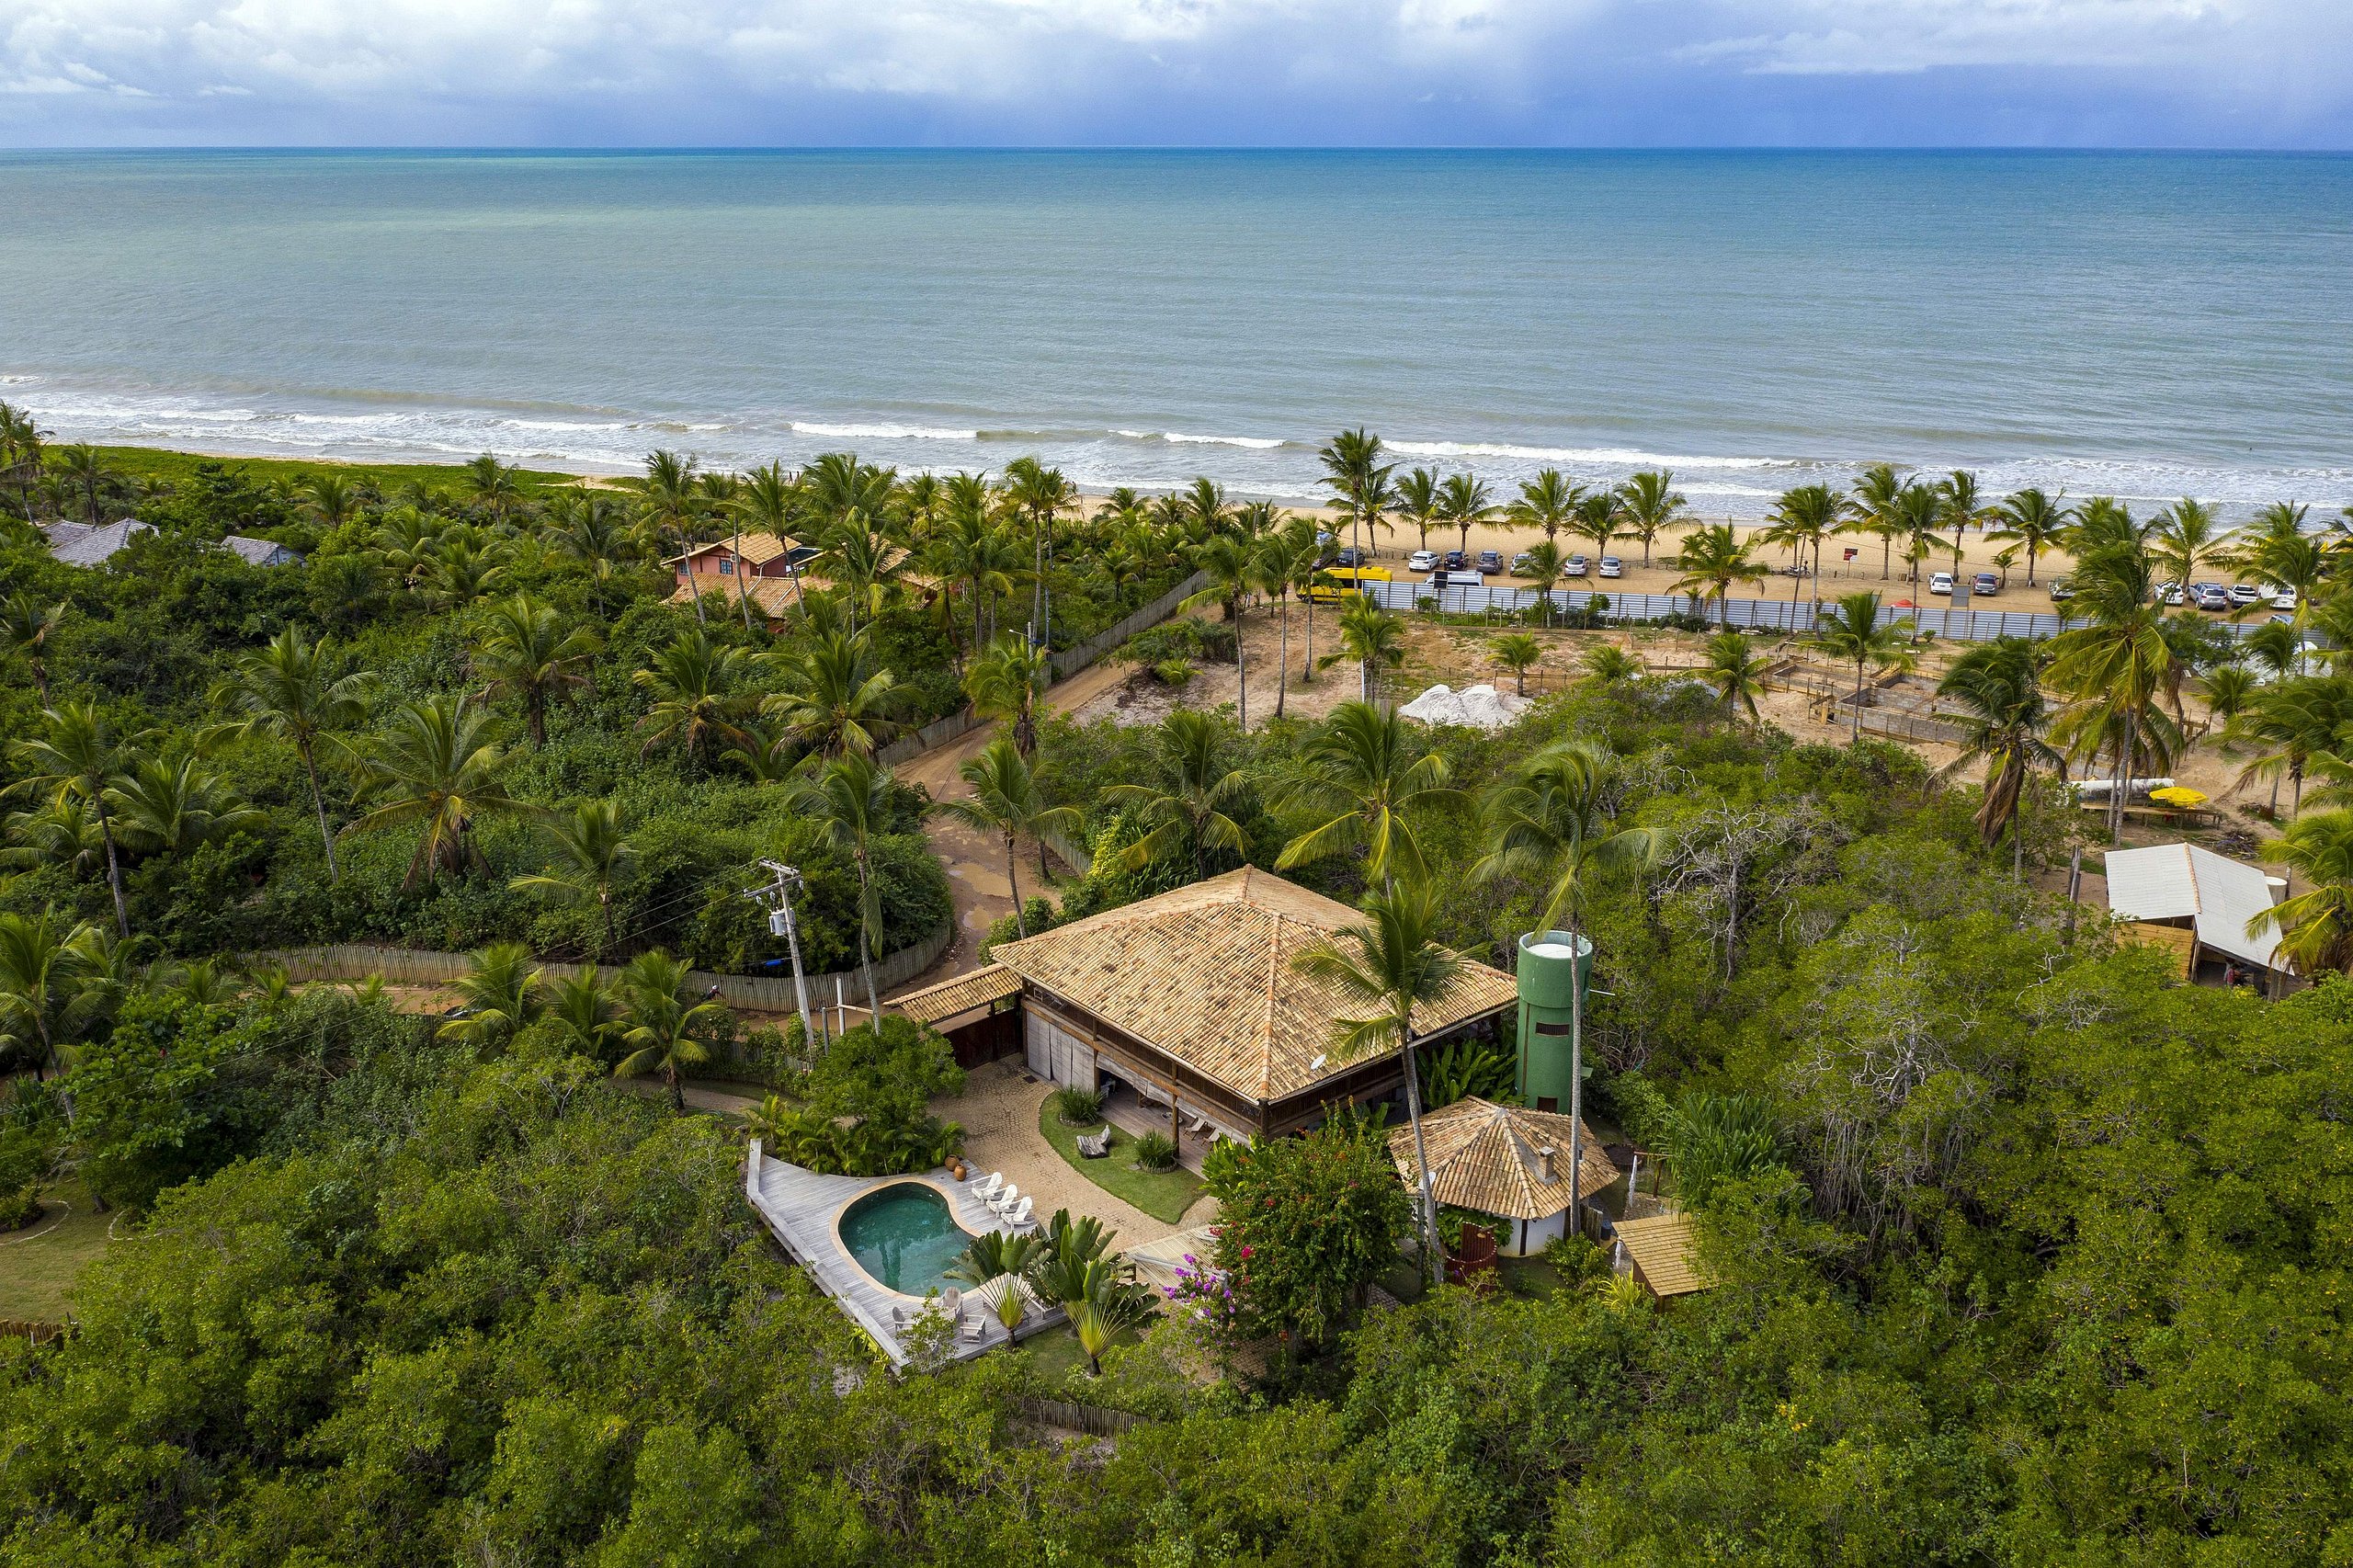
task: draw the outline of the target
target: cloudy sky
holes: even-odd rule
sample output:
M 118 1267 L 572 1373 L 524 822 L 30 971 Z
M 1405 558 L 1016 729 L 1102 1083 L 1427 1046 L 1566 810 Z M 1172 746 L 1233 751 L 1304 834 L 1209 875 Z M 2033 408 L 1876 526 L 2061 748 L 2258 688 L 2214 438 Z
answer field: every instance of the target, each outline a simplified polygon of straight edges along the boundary
M 0 0 L 0 144 L 448 144 L 493 145 L 1084 144 L 2083 145 L 2353 147 L 2353 0 Z

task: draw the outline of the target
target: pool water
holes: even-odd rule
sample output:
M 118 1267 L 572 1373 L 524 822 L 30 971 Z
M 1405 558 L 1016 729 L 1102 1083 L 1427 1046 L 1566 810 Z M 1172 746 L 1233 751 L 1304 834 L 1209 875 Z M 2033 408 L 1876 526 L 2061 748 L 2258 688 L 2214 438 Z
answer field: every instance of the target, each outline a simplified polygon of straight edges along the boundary
M 897 1183 L 864 1196 L 846 1209 L 837 1225 L 840 1238 L 860 1266 L 884 1287 L 911 1296 L 947 1288 L 946 1271 L 965 1250 L 972 1237 L 955 1222 L 945 1199 L 932 1187 L 919 1183 Z

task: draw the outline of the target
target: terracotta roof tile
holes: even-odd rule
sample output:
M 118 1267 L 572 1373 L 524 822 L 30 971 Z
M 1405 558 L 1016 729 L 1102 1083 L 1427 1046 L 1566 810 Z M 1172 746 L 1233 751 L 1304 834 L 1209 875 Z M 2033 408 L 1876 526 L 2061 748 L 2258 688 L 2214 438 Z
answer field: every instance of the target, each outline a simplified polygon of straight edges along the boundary
M 993 963 L 919 990 L 911 992 L 885 1004 L 916 1021 L 930 1024 L 1018 994 L 1022 985 L 1021 977 L 1007 968 Z
M 1712 1284 L 1699 1266 L 1695 1233 L 1689 1213 L 1676 1212 L 1645 1219 L 1620 1221 L 1615 1232 L 1639 1271 L 1643 1281 L 1657 1297 L 1669 1297 L 1708 1290 Z
M 1440 1203 L 1513 1219 L 1540 1219 L 1563 1212 L 1572 1205 L 1567 1168 L 1571 1118 L 1469 1097 L 1423 1116 L 1423 1133 Z M 1610 1185 L 1620 1173 L 1587 1127 L 1581 1136 L 1579 1197 L 1588 1197 Z M 1411 1125 L 1392 1131 L 1389 1147 L 1408 1187 L 1419 1179 Z M 1545 1149 L 1552 1150 L 1551 1178 L 1542 1174 Z

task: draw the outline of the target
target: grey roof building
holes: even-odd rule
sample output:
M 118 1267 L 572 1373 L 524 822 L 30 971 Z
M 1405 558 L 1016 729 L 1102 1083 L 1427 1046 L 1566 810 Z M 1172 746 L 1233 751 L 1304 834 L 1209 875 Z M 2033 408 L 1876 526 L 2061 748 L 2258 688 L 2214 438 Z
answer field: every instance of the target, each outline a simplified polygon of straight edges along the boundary
M 153 531 L 152 526 L 131 518 L 111 523 L 92 525 L 58 520 L 44 526 L 54 558 L 66 563 L 88 568 L 102 565 L 128 543 L 135 535 Z
M 301 554 L 272 540 L 232 534 L 221 540 L 222 546 L 250 564 L 261 567 L 269 567 L 299 563 L 303 558 Z

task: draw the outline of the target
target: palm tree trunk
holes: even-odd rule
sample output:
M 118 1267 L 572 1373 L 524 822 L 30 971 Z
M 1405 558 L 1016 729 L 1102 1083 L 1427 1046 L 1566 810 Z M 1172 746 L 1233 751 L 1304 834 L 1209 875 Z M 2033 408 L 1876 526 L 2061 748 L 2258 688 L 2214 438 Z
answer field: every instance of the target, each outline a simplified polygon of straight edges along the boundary
M 1859 746 L 1860 732 L 1859 721 L 1865 681 L 1865 658 L 1858 656 L 1857 679 L 1851 715 L 1852 729 L 1850 744 Z
M 1025 939 L 1027 935 L 1022 899 L 1019 892 L 1017 875 L 1017 858 L 1014 835 L 1008 832 L 1004 837 L 1004 846 L 1009 888 L 1014 908 L 1017 937 Z
M 1233 620 L 1236 637 L 1237 688 L 1237 717 L 1239 727 L 1246 733 L 1247 726 L 1246 687 L 1246 667 L 1245 653 L 1243 612 L 1237 600 Z
M 1288 683 L 1288 593 L 1279 600 L 1279 672 L 1276 717 L 1279 721 L 1284 717 Z
M 339 872 L 333 848 L 333 839 L 324 805 L 324 799 L 316 771 L 311 746 L 306 743 L 300 749 L 307 772 L 332 883 L 339 881 Z
M 665 1062 L 665 1077 L 670 1091 L 674 1110 L 681 1112 L 685 1109 L 681 1079 L 674 1058 Z
M 108 883 L 118 920 L 119 933 L 127 941 L 131 935 L 116 842 L 111 830 L 110 817 L 101 800 L 98 803 L 99 824 L 107 857 Z
M 1418 1176 L 1415 1210 L 1421 1230 L 1425 1261 L 1434 1285 L 1442 1281 L 1443 1264 L 1433 1200 L 1433 1183 L 1424 1135 L 1417 1069 L 1409 1027 L 1401 1019 L 1401 1051 L 1404 1062 L 1409 1119 L 1413 1133 Z
M 1301 679 L 1302 686 L 1312 684 L 1313 661 L 1313 600 L 1312 587 L 1303 594 L 1306 603 L 1306 620 L 1304 652 Z

